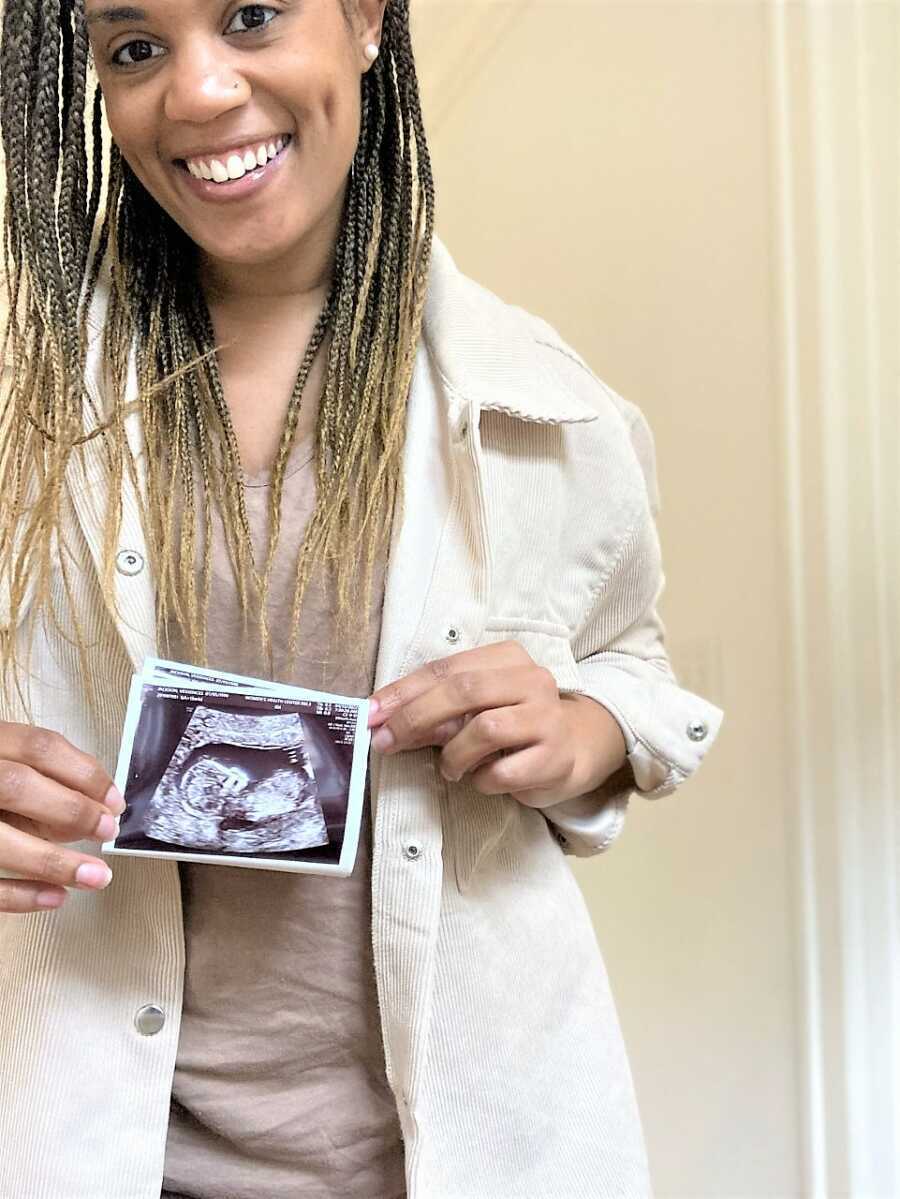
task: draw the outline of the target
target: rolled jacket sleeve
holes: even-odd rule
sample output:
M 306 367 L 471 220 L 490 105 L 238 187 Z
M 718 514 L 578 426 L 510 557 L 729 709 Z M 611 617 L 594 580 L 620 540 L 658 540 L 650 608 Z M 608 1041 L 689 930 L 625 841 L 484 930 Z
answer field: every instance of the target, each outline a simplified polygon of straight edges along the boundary
M 665 631 L 657 609 L 664 582 L 656 520 L 658 502 L 652 436 L 638 409 L 633 409 L 632 442 L 646 481 L 646 503 L 622 543 L 614 566 L 583 626 L 571 641 L 580 681 L 577 691 L 604 705 L 620 726 L 627 748 L 627 764 L 594 792 L 543 810 L 565 851 L 586 857 L 608 848 L 622 830 L 629 796 L 636 791 L 651 799 L 670 794 L 696 771 L 719 731 L 724 714 L 711 703 L 679 686 L 664 647 Z

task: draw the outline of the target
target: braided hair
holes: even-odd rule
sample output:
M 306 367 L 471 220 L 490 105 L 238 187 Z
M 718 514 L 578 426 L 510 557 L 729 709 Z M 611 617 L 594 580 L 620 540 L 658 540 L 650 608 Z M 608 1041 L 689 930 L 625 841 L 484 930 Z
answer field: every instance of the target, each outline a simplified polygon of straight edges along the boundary
M 27 612 L 31 628 L 41 612 L 52 617 L 51 574 L 68 570 L 63 547 L 74 476 L 86 450 L 100 455 L 109 485 L 103 525 L 103 589 L 111 604 L 124 485 L 136 484 L 155 583 L 160 638 L 174 617 L 195 660 L 205 662 L 212 514 L 218 508 L 243 610 L 257 609 L 261 650 L 271 656 L 266 599 L 281 526 L 283 484 L 307 379 L 318 351 L 328 342 L 325 382 L 316 425 L 316 505 L 297 555 L 289 653 L 295 654 L 303 597 L 314 571 L 327 569 L 334 581 L 339 624 L 349 630 L 369 614 L 375 565 L 386 553 L 391 526 L 401 504 L 401 466 L 407 401 L 421 326 L 434 222 L 434 189 L 409 30 L 409 0 L 388 0 L 379 57 L 361 79 L 361 126 L 335 249 L 330 290 L 306 348 L 289 403 L 272 475 L 269 543 L 260 568 L 253 553 L 236 438 L 219 377 L 211 320 L 197 278 L 197 248 L 140 183 L 106 133 L 100 87 L 92 80 L 83 0 L 5 0 L 0 48 L 0 121 L 7 173 L 4 245 L 9 311 L 3 344 L 4 380 L 0 403 L 0 596 L 8 611 L 0 629 L 0 670 L 10 679 L 17 656 L 15 629 Z M 103 400 L 86 385 L 88 314 L 102 275 L 107 295 L 102 336 Z M 135 447 L 128 436 L 126 386 L 134 363 L 143 447 Z M 86 648 L 76 613 L 70 613 L 80 651 Z M 348 22 L 350 0 L 340 0 Z

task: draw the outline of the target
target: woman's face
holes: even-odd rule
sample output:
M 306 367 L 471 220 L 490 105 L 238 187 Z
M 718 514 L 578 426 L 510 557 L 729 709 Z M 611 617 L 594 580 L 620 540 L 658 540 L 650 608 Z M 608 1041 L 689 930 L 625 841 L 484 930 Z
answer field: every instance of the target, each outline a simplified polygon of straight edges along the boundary
M 332 243 L 339 224 L 347 177 L 359 135 L 361 74 L 370 66 L 363 47 L 378 40 L 384 0 L 354 0 L 352 29 L 338 0 L 281 0 L 253 5 L 221 0 L 85 0 L 94 58 L 113 138 L 142 185 L 212 260 L 241 265 L 276 264 L 309 246 Z

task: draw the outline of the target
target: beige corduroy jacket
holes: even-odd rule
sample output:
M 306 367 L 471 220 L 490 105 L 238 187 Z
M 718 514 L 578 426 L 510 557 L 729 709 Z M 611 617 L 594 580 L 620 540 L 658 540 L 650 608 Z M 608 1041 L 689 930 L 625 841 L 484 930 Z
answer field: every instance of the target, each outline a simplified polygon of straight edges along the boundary
M 639 412 L 600 382 L 546 324 L 500 301 L 461 275 L 440 242 L 434 251 L 425 324 L 412 390 L 405 464 L 405 509 L 390 555 L 377 674 L 379 686 L 438 656 L 486 642 L 514 637 L 567 688 L 600 700 L 622 724 L 630 766 L 599 793 L 540 812 L 443 781 L 429 749 L 376 762 L 373 779 L 372 933 L 387 1066 L 404 1133 L 410 1199 L 597 1199 L 650 1194 L 643 1138 L 618 1022 L 594 932 L 563 852 L 591 855 L 608 847 L 621 829 L 629 791 L 664 796 L 692 774 L 717 733 L 721 712 L 678 686 L 669 668 L 655 607 L 662 584 L 651 434 Z M 4 1199 L 159 1199 L 170 1091 L 178 1041 L 184 954 L 177 864 L 118 857 L 111 886 L 100 894 L 74 893 L 60 912 L 0 919 L 0 1196 Z M 62 629 L 47 629 L 34 650 L 30 696 L 36 723 L 55 730 L 114 767 L 130 674 L 154 651 L 154 595 L 136 502 L 126 494 L 115 611 L 106 606 L 98 581 L 105 479 L 100 454 L 88 443 L 70 541 L 79 569 L 74 598 L 88 639 L 99 710 L 87 708 L 78 660 Z M 149 1004 L 166 1014 L 162 1030 L 139 1015 Z

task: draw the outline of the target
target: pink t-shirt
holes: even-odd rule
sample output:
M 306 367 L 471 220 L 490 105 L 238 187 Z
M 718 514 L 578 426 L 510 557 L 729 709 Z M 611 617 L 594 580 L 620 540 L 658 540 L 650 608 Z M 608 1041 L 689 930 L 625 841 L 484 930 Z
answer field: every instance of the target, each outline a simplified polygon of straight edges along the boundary
M 184 1006 L 173 1091 L 163 1194 L 205 1199 L 377 1199 L 405 1197 L 404 1155 L 395 1103 L 386 1078 L 371 947 L 370 841 L 367 812 L 356 865 L 351 878 L 343 879 L 196 864 L 182 864 L 186 957 Z M 367 645 L 354 655 L 336 656 L 332 651 L 332 607 L 325 583 L 314 579 L 303 608 L 299 656 L 283 681 L 348 695 L 366 695 L 371 691 L 380 625 L 381 594 L 375 594 Z M 313 507 L 315 491 L 311 436 L 293 450 L 282 502 L 283 530 L 272 581 L 270 621 L 276 664 L 286 662 L 296 549 Z M 253 627 L 245 634 L 221 526 L 214 522 L 208 656 L 212 668 L 264 677 Z M 246 483 L 246 502 L 255 548 L 265 547 L 268 532 L 269 478 L 262 476 Z M 178 653 L 177 637 L 168 652 Z

